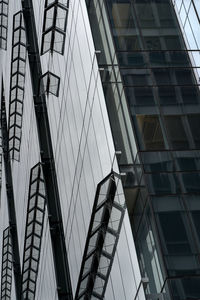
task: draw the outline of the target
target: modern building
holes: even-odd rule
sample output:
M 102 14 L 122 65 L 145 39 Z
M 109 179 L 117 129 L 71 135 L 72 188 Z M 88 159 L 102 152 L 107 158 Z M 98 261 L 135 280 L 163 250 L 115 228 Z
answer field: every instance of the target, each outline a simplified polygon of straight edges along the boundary
M 0 0 L 0 95 L 1 119 L 0 176 L 1 198 L 0 206 L 1 300 L 96 300 L 200 300 L 200 93 L 199 89 L 200 67 L 200 0 L 129 0 Z

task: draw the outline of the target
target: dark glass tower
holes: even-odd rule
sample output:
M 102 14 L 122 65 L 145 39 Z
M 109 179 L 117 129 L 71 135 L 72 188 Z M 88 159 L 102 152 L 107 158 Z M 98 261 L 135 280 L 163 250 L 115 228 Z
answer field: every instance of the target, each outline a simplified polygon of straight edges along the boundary
M 165 299 L 182 300 L 200 299 L 200 178 L 199 174 L 200 166 L 200 99 L 199 86 L 191 58 L 191 54 L 187 49 L 177 18 L 172 1 L 168 0 L 114 0 L 98 1 L 92 0 L 87 3 L 96 50 L 100 50 L 98 61 L 102 77 L 102 81 L 116 149 L 121 151 L 122 155 L 118 160 L 121 170 L 127 174 L 124 180 L 124 187 L 128 210 L 142 275 L 149 278 L 149 283 L 146 289 L 147 299 L 158 299 L 159 295 Z

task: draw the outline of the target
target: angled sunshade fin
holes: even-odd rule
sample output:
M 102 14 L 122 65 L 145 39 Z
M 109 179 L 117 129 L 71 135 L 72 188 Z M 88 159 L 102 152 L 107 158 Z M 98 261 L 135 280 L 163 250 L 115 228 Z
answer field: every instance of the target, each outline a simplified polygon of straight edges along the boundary
M 50 51 L 51 53 L 56 52 L 61 54 L 62 56 L 64 53 L 64 49 L 66 32 L 67 22 L 68 15 L 69 1 L 64 0 L 48 1 L 48 0 L 45 2 L 44 17 L 43 23 L 42 42 L 41 53 L 42 55 L 47 52 Z
M 1 281 L 1 300 L 7 300 L 11 299 L 11 295 L 12 275 L 12 259 L 13 261 L 12 254 L 12 244 L 10 231 L 10 227 L 7 227 L 3 232 L 3 236 L 2 255 L 2 262 Z
M 8 7 L 9 1 L 7 0 L 0 0 L 0 48 L 6 50 L 7 48 L 7 40 L 8 22 Z
M 29 187 L 29 192 L 27 212 L 26 225 L 25 233 L 24 250 L 23 260 L 22 279 L 22 291 L 23 299 L 34 299 L 35 297 L 36 286 L 37 278 L 40 256 L 42 237 L 44 221 L 45 210 L 46 200 L 45 187 L 41 164 L 37 163 L 31 170 L 30 180 Z
M 20 157 L 20 150 L 22 130 L 23 105 L 24 97 L 25 74 L 26 62 L 26 39 L 23 18 L 22 12 L 20 11 L 14 15 L 13 20 L 13 27 L 12 46 L 11 63 L 10 92 L 9 115 L 8 129 L 9 131 L 9 149 L 11 158 L 19 161 Z
M 89 228 L 84 252 L 82 262 L 75 298 L 76 300 L 80 299 L 104 299 L 104 296 L 114 258 L 125 209 L 123 197 L 118 193 L 118 185 L 120 181 L 120 176 L 116 173 L 112 171 L 109 175 L 104 178 L 97 186 L 95 198 Z

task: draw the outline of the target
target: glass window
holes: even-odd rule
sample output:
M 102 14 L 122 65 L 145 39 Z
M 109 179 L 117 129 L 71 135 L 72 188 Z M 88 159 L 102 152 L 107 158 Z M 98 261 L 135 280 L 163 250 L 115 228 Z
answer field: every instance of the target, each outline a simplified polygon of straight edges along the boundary
M 181 50 L 186 48 L 184 47 L 183 47 L 180 41 L 180 40 L 179 36 L 165 36 L 165 41 L 166 49 L 169 50 Z
M 141 28 L 147 28 L 156 27 L 155 17 L 154 16 L 155 12 L 153 8 L 152 3 L 146 2 L 143 1 L 143 2 L 137 0 L 136 2 L 135 0 L 135 5 L 136 11 L 140 25 Z
M 165 148 L 164 143 L 162 132 L 158 116 L 154 115 L 137 115 L 137 123 L 139 132 L 139 136 L 141 136 L 143 147 L 146 150 L 164 149 Z
M 185 226 L 189 226 L 188 225 L 183 217 L 182 213 L 178 211 L 174 212 L 175 211 L 171 211 L 169 212 L 165 212 L 159 213 L 159 221 L 160 223 L 163 236 L 163 240 L 167 249 L 168 254 L 187 254 L 191 253 L 191 249 L 187 234 L 185 228 Z
M 199 300 L 200 290 L 200 277 L 186 277 L 184 278 L 171 279 L 170 282 L 170 286 L 171 292 L 173 296 L 173 299 L 178 300 Z
M 180 69 L 182 70 L 177 70 L 175 71 L 176 75 L 176 79 L 178 84 L 183 85 L 188 85 L 196 83 L 194 81 L 194 76 L 191 71 L 192 70 L 184 69 Z
M 167 152 L 161 152 L 155 151 L 157 152 L 141 152 L 141 157 L 143 164 L 143 165 L 145 172 L 163 172 L 168 171 L 166 172 L 170 172 L 174 171 L 172 158 L 169 151 Z
M 200 240 L 200 210 L 197 211 L 193 210 L 192 212 L 192 216 L 193 220 L 196 230 L 196 232 L 199 238 L 199 242 Z
M 171 116 L 165 116 L 165 121 L 168 138 L 172 148 L 175 149 L 187 149 L 189 148 L 189 144 L 186 133 L 182 117 L 178 115 L 175 115 Z
M 152 89 L 153 88 L 143 87 L 136 87 L 134 88 L 130 87 L 126 87 L 125 90 L 126 95 L 129 103 L 130 107 L 135 106 L 150 106 L 155 105 L 154 100 Z
M 131 155 L 126 124 L 125 125 L 125 120 L 128 120 L 128 116 L 124 113 L 118 103 L 120 103 L 120 99 L 124 100 L 123 99 L 124 94 L 120 95 L 118 90 L 116 84 L 110 84 L 110 83 L 104 85 L 104 93 L 110 121 L 112 129 L 112 133 L 114 137 L 115 146 L 117 150 L 121 150 L 122 154 L 120 158 L 120 163 L 122 164 L 131 163 L 132 159 L 132 155 Z M 131 127 L 131 131 L 132 133 L 132 129 Z
M 146 201 L 146 199 L 143 199 L 142 192 L 141 194 L 140 190 L 137 196 L 135 201 L 130 201 L 126 202 L 127 207 L 131 224 L 133 231 L 134 234 L 136 234 L 143 214 L 144 208 Z M 129 199 L 132 200 L 132 197 Z
M 150 210 L 149 205 L 147 205 L 142 217 L 142 219 L 139 227 L 137 236 L 135 240 L 141 270 L 142 276 L 149 278 L 149 291 L 152 293 L 159 293 L 163 284 L 163 279 L 161 265 L 161 261 L 159 255 L 159 249 L 158 242 L 156 238 L 156 234 L 152 226 L 153 220 L 153 216 Z
M 200 177 L 199 173 L 193 173 L 189 172 L 187 173 L 180 173 L 181 176 L 184 184 L 185 191 L 188 193 L 199 193 L 200 191 Z
M 140 50 L 139 40 L 137 36 L 127 35 L 122 35 L 120 36 L 114 36 L 114 38 L 116 46 L 116 50 L 121 51 L 131 51 Z
M 191 216 L 197 237 L 198 237 L 199 242 L 200 244 L 200 196 L 198 194 L 194 194 L 192 195 L 185 195 L 184 198 L 185 201 L 189 211 L 190 211 Z
M 127 52 L 117 52 L 118 59 L 120 67 L 129 67 L 129 68 L 133 66 L 141 66 L 143 67 L 147 64 L 144 62 L 144 58 L 142 53 L 137 52 L 133 53 Z
M 197 149 L 200 149 L 200 114 L 195 114 L 193 115 L 188 115 L 188 119 L 190 126 L 191 131 L 193 139 L 194 139 L 195 145 Z
M 160 38 L 159 37 L 151 36 L 147 36 L 149 37 L 144 37 L 145 49 L 150 50 L 160 50 L 161 48 Z
M 179 183 L 177 179 L 176 174 L 170 173 L 155 173 L 151 174 L 147 174 L 146 177 L 149 190 L 150 194 L 155 195 L 161 195 L 176 194 L 180 193 L 180 188 Z
M 125 3 L 114 3 L 118 1 L 112 1 L 112 6 L 110 2 L 108 7 L 109 13 L 111 20 L 111 26 L 115 28 L 115 29 L 124 28 L 126 29 L 135 27 L 131 10 L 131 5 L 129 1 L 128 0 L 126 1 L 122 1 Z
M 176 169 L 179 171 L 191 171 L 200 170 L 200 153 L 199 153 L 196 151 L 180 151 L 174 153 L 176 165 Z
M 156 3 L 156 5 L 158 12 L 159 19 L 161 27 L 173 27 L 175 26 L 174 21 L 175 17 L 173 12 L 172 12 L 170 3 L 163 1 L 165 2 L 160 2 Z
M 134 91 L 136 103 L 138 105 L 146 105 L 153 104 L 154 102 L 153 92 L 152 88 L 144 87 L 137 87 L 133 89 L 135 90 Z
M 167 63 L 168 65 L 168 63 L 166 59 L 165 53 L 160 51 L 152 51 L 154 52 L 150 52 L 149 55 L 149 59 L 152 66 L 157 66 L 155 67 L 161 66 L 165 66 Z
M 140 86 L 144 86 L 148 85 L 151 81 L 151 76 L 150 78 L 149 70 L 144 69 L 140 70 L 132 69 L 121 69 L 121 72 L 125 85 Z
M 154 69 L 153 73 L 155 77 L 156 81 L 157 84 L 160 85 L 167 85 L 171 84 L 171 78 L 172 80 L 171 76 L 172 77 L 169 70 L 165 69 Z
M 183 86 L 185 87 L 181 87 L 181 91 L 182 99 L 185 104 L 195 104 L 199 103 L 199 92 L 197 92 L 197 90 L 195 86 Z
M 169 55 L 168 53 L 169 58 L 169 62 L 170 66 L 185 67 L 190 66 L 190 63 L 187 53 L 183 51 L 169 51 Z
M 164 86 L 162 87 L 158 87 L 158 92 L 161 106 L 162 105 L 170 105 L 177 104 L 177 98 L 176 94 L 175 87 L 171 86 L 164 87 Z

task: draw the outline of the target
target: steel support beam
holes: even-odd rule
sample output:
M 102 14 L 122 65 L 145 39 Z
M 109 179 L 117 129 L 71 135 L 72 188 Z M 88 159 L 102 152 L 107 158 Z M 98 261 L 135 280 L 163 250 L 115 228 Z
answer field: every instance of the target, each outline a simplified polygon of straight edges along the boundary
M 72 300 L 72 292 L 70 276 L 67 255 L 64 233 L 62 218 L 56 172 L 49 123 L 48 114 L 46 104 L 46 98 L 45 94 L 39 95 L 39 84 L 42 72 L 35 21 L 33 6 L 32 0 L 22 0 L 22 4 L 25 27 L 27 42 L 27 46 L 32 84 L 34 103 L 40 149 L 43 172 L 46 188 L 47 203 L 49 218 L 50 231 L 52 246 L 58 294 L 59 300 Z
M 9 152 L 9 138 L 7 126 L 6 110 L 5 103 L 4 91 L 3 87 L 3 83 L 2 83 L 1 106 L 1 119 L 2 141 L 2 149 L 4 161 L 5 176 L 6 184 L 6 188 L 8 208 L 9 221 L 11 238 L 12 244 L 13 266 L 15 284 L 16 292 L 16 299 L 21 300 L 21 273 L 20 260 L 19 249 L 17 229 L 16 215 L 14 197 L 13 186 L 11 166 Z

